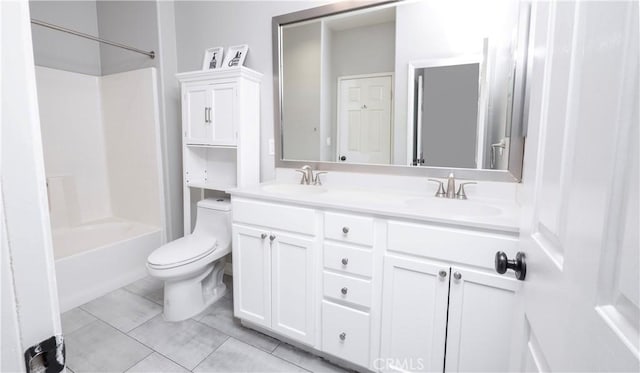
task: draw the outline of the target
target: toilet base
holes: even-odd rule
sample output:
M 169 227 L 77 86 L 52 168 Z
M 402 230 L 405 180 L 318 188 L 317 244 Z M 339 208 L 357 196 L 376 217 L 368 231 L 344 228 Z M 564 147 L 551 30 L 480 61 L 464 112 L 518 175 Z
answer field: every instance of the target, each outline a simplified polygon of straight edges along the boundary
M 181 321 L 197 315 L 224 296 L 227 292 L 227 288 L 223 281 L 224 269 L 226 264 L 224 259 L 215 262 L 207 266 L 200 272 L 189 278 L 183 278 L 177 281 L 165 281 L 164 286 L 164 319 L 168 321 Z

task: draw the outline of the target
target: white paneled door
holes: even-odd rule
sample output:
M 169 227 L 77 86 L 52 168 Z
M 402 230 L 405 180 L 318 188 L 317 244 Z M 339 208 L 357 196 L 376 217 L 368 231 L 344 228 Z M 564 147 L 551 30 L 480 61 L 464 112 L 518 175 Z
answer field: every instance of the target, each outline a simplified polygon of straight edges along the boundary
M 338 145 L 337 161 L 353 163 L 389 164 L 391 160 L 391 142 L 392 76 L 390 74 L 364 77 L 344 78 L 339 78 L 338 117 L 337 121 Z
M 640 371 L 640 311 L 639 242 L 638 238 L 639 178 L 638 55 L 638 2 L 533 2 L 533 62 L 529 126 L 523 178 L 523 218 L 521 226 L 521 250 L 526 254 L 527 275 L 520 293 L 524 308 L 525 338 L 523 359 L 512 369 L 522 371 Z

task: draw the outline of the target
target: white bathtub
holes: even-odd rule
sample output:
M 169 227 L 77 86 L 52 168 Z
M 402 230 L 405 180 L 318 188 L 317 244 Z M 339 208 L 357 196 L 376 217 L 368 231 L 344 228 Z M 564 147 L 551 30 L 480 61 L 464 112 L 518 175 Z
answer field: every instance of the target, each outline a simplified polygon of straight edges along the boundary
M 74 227 L 54 229 L 52 233 L 60 307 L 63 312 L 87 302 L 145 276 L 146 276 L 146 259 L 151 252 L 162 244 L 162 231 L 156 227 L 116 218 L 112 218 Z

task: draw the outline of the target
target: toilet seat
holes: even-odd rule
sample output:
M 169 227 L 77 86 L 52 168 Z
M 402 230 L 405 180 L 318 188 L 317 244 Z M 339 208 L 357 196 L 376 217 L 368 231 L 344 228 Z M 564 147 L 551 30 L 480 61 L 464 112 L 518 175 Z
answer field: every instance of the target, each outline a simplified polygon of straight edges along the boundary
M 149 255 L 147 262 L 150 267 L 157 269 L 169 269 L 185 265 L 197 261 L 202 258 L 207 256 L 217 248 L 217 238 L 207 235 L 190 235 L 169 243 L 157 249 Z

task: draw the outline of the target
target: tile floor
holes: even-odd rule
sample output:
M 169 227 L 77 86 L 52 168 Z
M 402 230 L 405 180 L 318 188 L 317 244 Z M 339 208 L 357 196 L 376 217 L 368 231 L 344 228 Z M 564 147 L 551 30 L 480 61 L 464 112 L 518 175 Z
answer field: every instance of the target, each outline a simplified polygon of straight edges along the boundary
M 62 314 L 62 326 L 66 341 L 68 371 L 75 373 L 88 372 L 323 372 L 348 372 L 322 359 L 265 335 L 243 327 L 233 316 L 233 304 L 230 278 L 224 277 L 229 289 L 225 297 L 195 317 L 181 322 L 165 322 L 162 316 L 163 291 L 161 282 L 147 277 Z

